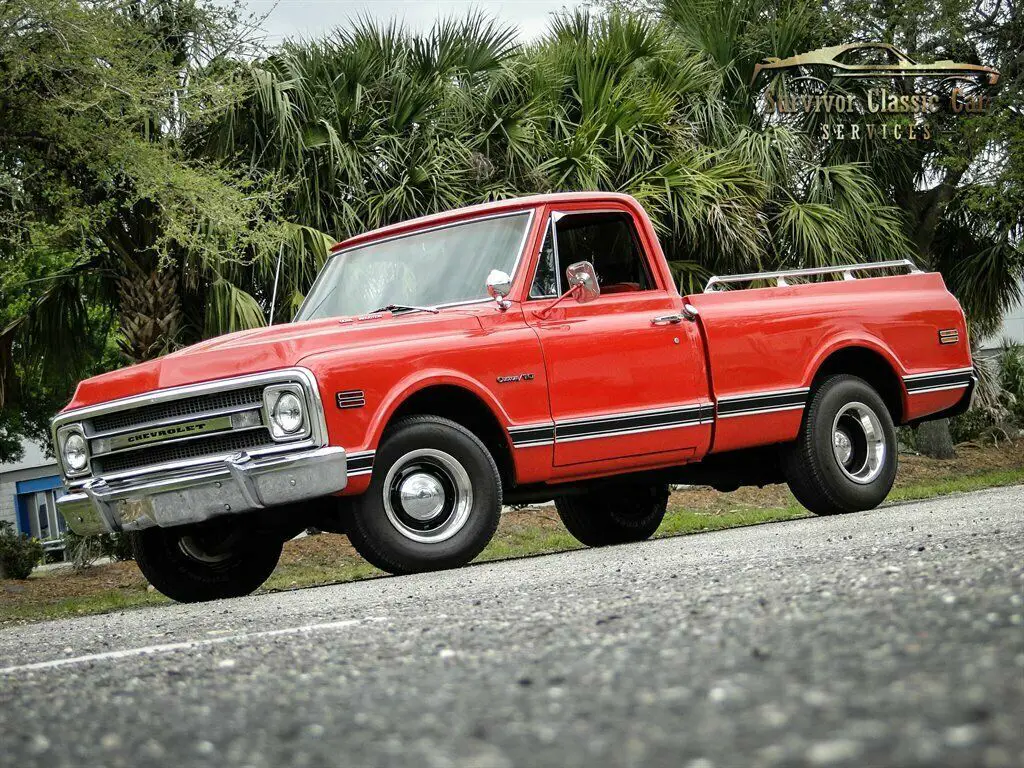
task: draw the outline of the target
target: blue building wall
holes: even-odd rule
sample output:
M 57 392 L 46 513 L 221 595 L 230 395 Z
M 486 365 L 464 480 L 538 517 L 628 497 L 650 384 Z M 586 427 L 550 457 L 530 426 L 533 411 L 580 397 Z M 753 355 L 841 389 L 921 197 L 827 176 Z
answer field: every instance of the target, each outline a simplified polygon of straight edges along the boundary
M 30 516 L 32 512 L 32 502 L 37 492 L 62 488 L 62 484 L 59 476 L 49 476 L 20 481 L 15 484 L 15 497 L 16 525 L 18 532 L 28 535 L 32 533 Z

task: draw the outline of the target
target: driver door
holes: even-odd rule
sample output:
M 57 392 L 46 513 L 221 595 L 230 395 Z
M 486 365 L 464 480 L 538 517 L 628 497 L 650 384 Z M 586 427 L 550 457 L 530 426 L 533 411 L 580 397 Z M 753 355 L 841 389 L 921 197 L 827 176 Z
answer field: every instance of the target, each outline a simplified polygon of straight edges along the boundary
M 682 299 L 653 274 L 629 211 L 555 213 L 551 216 L 528 301 L 524 305 L 526 321 L 540 337 L 548 382 L 550 407 L 555 426 L 554 466 L 614 461 L 635 465 L 681 461 L 709 443 L 712 412 L 704 370 L 703 349 L 696 324 L 681 319 Z M 602 295 L 589 303 L 579 303 L 569 296 L 554 304 L 565 289 L 565 267 L 577 261 L 588 261 L 594 265 Z

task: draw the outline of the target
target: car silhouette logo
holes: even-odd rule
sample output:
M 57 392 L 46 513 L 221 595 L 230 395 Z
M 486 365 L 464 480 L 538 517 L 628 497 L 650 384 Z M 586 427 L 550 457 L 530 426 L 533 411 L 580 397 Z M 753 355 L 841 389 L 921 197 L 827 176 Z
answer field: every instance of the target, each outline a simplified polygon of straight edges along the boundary
M 884 43 L 854 43 L 821 48 L 802 54 L 785 58 L 769 57 L 755 65 L 750 84 L 754 84 L 761 72 L 805 68 L 830 69 L 835 78 L 922 77 L 940 77 L 946 79 L 974 80 L 983 85 L 996 85 L 1001 73 L 990 67 L 944 60 L 931 63 L 918 63 L 895 47 Z

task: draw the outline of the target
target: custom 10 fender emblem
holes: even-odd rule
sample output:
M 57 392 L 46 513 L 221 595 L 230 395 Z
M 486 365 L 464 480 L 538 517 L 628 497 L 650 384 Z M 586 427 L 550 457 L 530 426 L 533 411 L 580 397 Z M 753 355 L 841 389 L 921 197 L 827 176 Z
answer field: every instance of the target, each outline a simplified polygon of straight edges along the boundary
M 497 377 L 497 382 L 501 384 L 526 381 L 530 381 L 535 378 L 535 374 L 531 373 L 516 374 L 518 375 L 501 376 Z

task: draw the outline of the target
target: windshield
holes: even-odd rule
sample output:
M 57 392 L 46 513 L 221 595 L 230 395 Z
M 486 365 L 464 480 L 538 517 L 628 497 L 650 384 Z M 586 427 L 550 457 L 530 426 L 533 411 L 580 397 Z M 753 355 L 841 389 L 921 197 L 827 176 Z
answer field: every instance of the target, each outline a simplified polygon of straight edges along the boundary
M 526 235 L 531 212 L 492 217 L 426 231 L 339 252 L 328 261 L 295 318 L 296 321 L 365 314 L 389 305 L 435 306 L 487 298 L 486 279 L 491 270 L 496 269 L 512 274 Z

